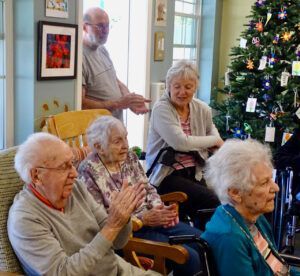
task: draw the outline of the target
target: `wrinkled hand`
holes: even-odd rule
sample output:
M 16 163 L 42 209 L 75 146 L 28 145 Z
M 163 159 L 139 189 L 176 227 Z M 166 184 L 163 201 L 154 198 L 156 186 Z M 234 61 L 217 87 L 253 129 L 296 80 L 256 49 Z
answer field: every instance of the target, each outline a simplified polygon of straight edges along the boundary
M 166 206 L 163 204 L 156 206 L 150 210 L 144 213 L 142 218 L 143 224 L 147 226 L 156 227 L 161 226 L 167 228 L 173 226 L 175 226 L 179 221 L 178 217 L 177 208 L 175 204 L 169 205 L 171 206 Z
M 124 95 L 119 101 L 121 109 L 122 108 L 138 109 L 146 105 L 144 104 L 147 103 L 151 102 L 151 100 L 147 99 L 142 96 L 138 94 L 132 93 L 131 93 Z
M 144 200 L 146 193 L 143 182 L 134 186 L 128 185 L 128 181 L 124 181 L 122 188 L 119 192 L 114 192 L 112 195 L 111 203 L 108 211 L 108 215 L 106 225 L 113 229 L 121 229 L 128 221 L 134 211 L 141 205 Z

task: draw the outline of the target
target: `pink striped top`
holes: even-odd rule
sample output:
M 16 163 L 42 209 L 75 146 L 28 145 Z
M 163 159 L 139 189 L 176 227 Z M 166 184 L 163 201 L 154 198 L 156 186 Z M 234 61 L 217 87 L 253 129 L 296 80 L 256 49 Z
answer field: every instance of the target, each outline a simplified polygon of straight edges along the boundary
M 283 269 L 283 265 L 273 254 L 267 242 L 258 230 L 257 233 L 253 238 L 257 247 L 261 254 L 264 258 L 274 273 L 275 274 L 281 272 Z
M 176 154 L 176 159 L 178 162 L 179 163 L 175 163 L 173 166 L 175 170 L 178 170 L 189 167 L 193 167 L 196 165 L 194 157 L 191 156 L 187 154 Z M 181 127 L 183 131 L 187 136 L 191 135 L 190 118 L 189 116 L 188 119 L 185 121 L 184 121 L 180 118 L 181 123 Z

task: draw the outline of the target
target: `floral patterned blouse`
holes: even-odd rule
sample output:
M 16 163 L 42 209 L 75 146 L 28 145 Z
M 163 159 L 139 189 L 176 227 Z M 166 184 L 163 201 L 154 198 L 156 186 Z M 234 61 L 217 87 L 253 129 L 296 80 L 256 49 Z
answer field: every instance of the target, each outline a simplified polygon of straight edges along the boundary
M 126 180 L 133 185 L 137 184 L 141 182 L 145 183 L 146 195 L 145 199 L 142 205 L 135 211 L 134 215 L 141 219 L 144 211 L 152 209 L 155 206 L 162 204 L 160 197 L 157 193 L 156 189 L 150 184 L 146 175 L 135 153 L 129 151 L 126 161 L 121 165 L 121 173 L 109 173 L 95 152 L 91 152 L 81 163 L 78 169 L 79 176 L 78 177 L 82 182 L 86 184 L 88 190 L 99 204 L 103 204 L 106 209 L 110 207 L 111 195 L 113 191 L 120 191 L 123 181 Z

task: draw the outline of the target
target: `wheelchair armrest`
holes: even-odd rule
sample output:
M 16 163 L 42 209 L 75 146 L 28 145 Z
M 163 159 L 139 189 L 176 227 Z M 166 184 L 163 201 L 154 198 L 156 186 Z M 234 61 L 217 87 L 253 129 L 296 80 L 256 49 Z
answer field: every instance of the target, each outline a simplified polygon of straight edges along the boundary
M 209 246 L 207 242 L 203 239 L 202 238 L 195 235 L 180 235 L 176 236 L 169 236 L 169 242 L 171 245 L 175 244 L 190 243 L 194 242 L 198 243 L 201 247 L 205 248 L 209 248 Z
M 280 253 L 280 255 L 288 264 L 293 266 L 300 267 L 300 257 L 292 255 Z

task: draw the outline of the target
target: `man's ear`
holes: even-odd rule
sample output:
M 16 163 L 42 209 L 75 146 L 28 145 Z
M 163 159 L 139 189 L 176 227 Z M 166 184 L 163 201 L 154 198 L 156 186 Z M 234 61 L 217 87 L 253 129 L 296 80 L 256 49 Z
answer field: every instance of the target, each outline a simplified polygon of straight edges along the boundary
M 241 191 L 239 189 L 233 188 L 228 188 L 228 191 L 227 192 L 232 201 L 237 204 L 240 204 L 242 201 Z
M 37 168 L 33 168 L 30 170 L 30 174 L 31 178 L 33 184 L 38 185 L 41 183 L 40 177 L 38 171 L 38 169 Z

